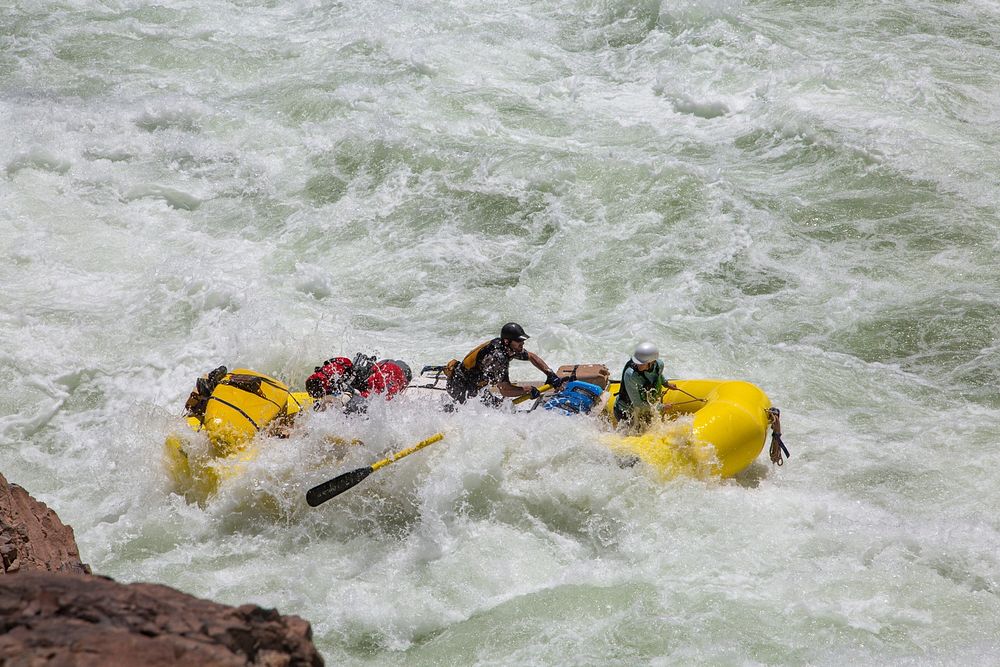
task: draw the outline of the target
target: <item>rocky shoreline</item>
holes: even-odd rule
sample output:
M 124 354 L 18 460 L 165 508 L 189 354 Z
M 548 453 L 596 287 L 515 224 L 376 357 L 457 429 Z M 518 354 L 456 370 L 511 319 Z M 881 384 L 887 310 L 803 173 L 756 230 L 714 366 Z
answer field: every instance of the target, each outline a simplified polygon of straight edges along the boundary
M 93 573 L 81 559 L 72 528 L 63 524 L 55 512 L 0 475 L 0 667 L 27 665 L 109 665 L 155 667 L 175 665 L 290 667 L 317 667 L 325 664 L 312 641 L 311 625 L 300 617 L 253 605 L 234 607 L 201 599 L 159 584 L 143 583 L 123 584 Z

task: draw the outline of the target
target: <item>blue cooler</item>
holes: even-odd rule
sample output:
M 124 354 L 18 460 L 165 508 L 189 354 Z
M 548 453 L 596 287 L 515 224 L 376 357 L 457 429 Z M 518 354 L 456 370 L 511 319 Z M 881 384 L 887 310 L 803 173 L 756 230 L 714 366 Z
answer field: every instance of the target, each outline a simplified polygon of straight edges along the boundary
M 567 415 L 580 414 L 588 414 L 593 407 L 598 403 L 603 390 L 600 386 L 582 381 L 571 381 L 565 385 L 559 393 L 544 403 L 543 407 L 547 410 L 558 410 Z

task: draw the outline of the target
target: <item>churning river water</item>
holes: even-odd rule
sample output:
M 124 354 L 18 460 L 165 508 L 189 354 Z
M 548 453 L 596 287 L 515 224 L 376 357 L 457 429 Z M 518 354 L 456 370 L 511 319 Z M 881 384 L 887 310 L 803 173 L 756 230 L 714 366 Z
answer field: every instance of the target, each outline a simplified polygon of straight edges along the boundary
M 632 665 L 996 664 L 1000 657 L 1000 317 L 1000 145 L 1000 5 L 990 0 L 858 2 L 729 1 L 405 2 L 310 0 L 8 0 L 0 11 L 0 467 L 74 526 L 84 561 L 120 581 L 153 581 L 228 603 L 252 602 L 305 617 L 329 664 Z M 606 363 L 616 374 L 638 340 L 657 341 L 673 378 L 723 377 L 754 381 L 779 405 L 791 459 L 778 469 L 762 458 L 736 480 L 662 479 L 649 470 L 616 466 L 594 421 L 538 413 L 516 416 L 473 407 L 452 415 L 408 404 L 376 404 L 368 421 L 323 413 L 308 432 L 274 446 L 203 506 L 174 494 L 160 459 L 165 436 L 184 427 L 180 414 L 195 377 L 221 364 L 254 368 L 301 387 L 312 366 L 331 355 L 373 352 L 423 366 L 463 354 L 511 319 L 525 325 L 530 348 L 551 364 Z M 343 470 L 326 459 L 324 433 L 364 439 L 350 463 L 361 465 L 442 429 L 447 437 L 315 510 L 302 500 L 305 489 Z M 524 363 L 516 375 L 541 379 Z

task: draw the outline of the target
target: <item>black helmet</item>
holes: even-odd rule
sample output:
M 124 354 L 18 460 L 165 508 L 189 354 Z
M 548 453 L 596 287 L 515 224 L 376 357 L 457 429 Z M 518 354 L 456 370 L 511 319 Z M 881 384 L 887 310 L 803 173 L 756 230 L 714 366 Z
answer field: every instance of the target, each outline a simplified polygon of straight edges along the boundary
M 512 322 L 503 325 L 501 332 L 501 339 L 510 340 L 524 341 L 530 338 L 519 324 Z

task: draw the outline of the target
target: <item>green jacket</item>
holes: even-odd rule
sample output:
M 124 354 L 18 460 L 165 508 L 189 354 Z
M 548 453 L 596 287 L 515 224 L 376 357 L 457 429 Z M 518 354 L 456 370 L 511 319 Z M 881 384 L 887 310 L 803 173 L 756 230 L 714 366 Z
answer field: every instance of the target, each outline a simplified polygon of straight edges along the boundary
M 615 404 L 616 418 L 629 418 L 633 412 L 646 413 L 651 413 L 653 405 L 660 402 L 667 379 L 663 376 L 664 364 L 663 360 L 657 360 L 648 371 L 642 372 L 636 369 L 634 362 L 630 359 L 623 370 L 620 388 Z

